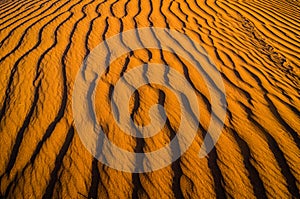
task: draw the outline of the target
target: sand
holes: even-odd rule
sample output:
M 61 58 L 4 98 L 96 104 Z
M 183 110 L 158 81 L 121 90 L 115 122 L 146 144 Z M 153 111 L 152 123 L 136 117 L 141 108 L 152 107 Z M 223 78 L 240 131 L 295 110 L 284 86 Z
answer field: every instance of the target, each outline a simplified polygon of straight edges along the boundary
M 0 2 L 0 164 L 0 197 L 15 198 L 153 198 L 265 198 L 300 198 L 300 13 L 300 2 L 290 0 L 252 1 L 240 0 L 217 0 L 213 1 L 187 0 L 155 0 L 151 1 L 133 0 L 81 0 L 66 1 L 62 0 L 23 0 L 17 1 L 7 0 Z M 160 170 L 138 174 L 119 171 L 106 166 L 93 157 L 81 142 L 73 121 L 72 100 L 73 87 L 76 76 L 85 57 L 102 41 L 123 31 L 150 26 L 173 29 L 185 34 L 204 47 L 215 64 L 223 79 L 226 92 L 227 112 L 222 133 L 214 149 L 204 158 L 200 158 L 198 154 L 211 117 L 210 106 L 211 101 L 204 80 L 198 77 L 190 64 L 173 53 L 151 49 L 135 51 L 121 57 L 110 65 L 108 71 L 97 86 L 95 106 L 98 120 L 107 136 L 119 147 L 131 151 L 149 152 L 161 148 L 175 136 L 175 131 L 180 121 L 178 102 L 172 93 L 163 87 L 151 85 L 141 87 L 132 98 L 130 106 L 136 124 L 144 125 L 149 123 L 148 110 L 154 104 L 159 103 L 165 106 L 169 120 L 160 133 L 152 138 L 138 139 L 124 134 L 114 121 L 111 112 L 109 95 L 112 88 L 122 74 L 138 65 L 149 62 L 167 64 L 181 73 L 193 84 L 196 91 L 201 114 L 198 132 L 191 146 L 177 161 Z

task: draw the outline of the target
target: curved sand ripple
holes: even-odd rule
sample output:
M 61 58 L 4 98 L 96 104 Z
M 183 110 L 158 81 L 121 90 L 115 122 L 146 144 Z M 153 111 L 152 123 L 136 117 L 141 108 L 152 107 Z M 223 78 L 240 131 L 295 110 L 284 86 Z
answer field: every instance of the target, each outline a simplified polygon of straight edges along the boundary
M 58 0 L 0 1 L 0 137 L 1 160 L 0 165 L 0 197 L 36 197 L 107 198 L 124 198 L 135 197 L 170 198 L 231 197 L 239 198 L 268 197 L 300 197 L 300 68 L 300 2 L 291 0 L 251 1 L 234 0 L 218 1 L 180 0 L 176 1 L 108 0 L 76 0 L 72 1 Z M 174 137 L 178 123 L 180 111 L 175 107 L 179 105 L 170 91 L 155 85 L 144 86 L 133 96 L 131 105 L 132 116 L 138 124 L 146 124 L 150 121 L 147 114 L 149 108 L 156 103 L 164 104 L 169 117 L 163 130 L 153 138 L 144 139 L 135 139 L 121 132 L 113 121 L 110 111 L 109 95 L 119 76 L 134 67 L 147 62 L 168 64 L 183 74 L 196 90 L 201 113 L 199 132 L 189 150 L 179 159 L 168 167 L 151 173 L 133 174 L 116 171 L 101 164 L 89 154 L 82 144 L 73 126 L 72 109 L 71 105 L 73 84 L 77 73 L 84 58 L 93 48 L 106 38 L 129 29 L 148 26 L 167 27 L 186 34 L 203 46 L 217 65 L 225 83 L 228 108 L 223 132 L 215 148 L 206 158 L 200 159 L 198 153 L 209 122 L 210 114 L 210 103 L 209 94 L 203 80 L 195 75 L 195 71 L 186 61 L 171 53 L 157 50 L 138 50 L 123 56 L 110 66 L 102 82 L 98 85 L 96 106 L 99 120 L 110 139 L 117 145 L 129 151 L 148 152 L 162 147 Z

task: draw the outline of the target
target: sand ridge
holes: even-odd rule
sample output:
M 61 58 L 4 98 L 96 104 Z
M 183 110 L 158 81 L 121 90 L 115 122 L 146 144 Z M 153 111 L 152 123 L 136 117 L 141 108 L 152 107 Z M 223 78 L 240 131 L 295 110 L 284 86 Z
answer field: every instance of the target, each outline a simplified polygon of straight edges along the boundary
M 258 0 L 251 1 L 229 0 L 204 1 L 196 0 L 155 0 L 151 1 L 133 0 L 77 0 L 71 1 L 50 0 L 34 1 L 22 0 L 20 1 L 1 1 L 0 6 L 0 147 L 1 154 L 0 171 L 0 196 L 12 198 L 48 197 L 63 198 L 206 198 L 211 197 L 258 198 L 299 198 L 300 180 L 300 83 L 300 14 L 298 1 L 288 1 L 272 0 L 267 2 Z M 205 158 L 200 159 L 198 153 L 209 124 L 211 102 L 205 83 L 195 72 L 193 66 L 177 55 L 169 52 L 150 49 L 134 51 L 121 57 L 108 67 L 108 71 L 98 86 L 96 96 L 97 117 L 107 135 L 116 145 L 129 151 L 146 152 L 156 150 L 172 140 L 178 127 L 179 116 L 178 103 L 170 91 L 156 85 L 143 86 L 133 97 L 130 105 L 132 116 L 138 124 L 146 124 L 150 122 L 147 113 L 152 104 L 160 103 L 166 107 L 169 118 L 161 132 L 151 139 L 136 139 L 121 132 L 113 120 L 110 108 L 110 93 L 119 77 L 134 67 L 144 63 L 159 63 L 169 65 L 184 75 L 196 92 L 201 113 L 198 134 L 188 151 L 170 166 L 154 172 L 139 174 L 134 174 L 117 171 L 99 163 L 84 147 L 74 127 L 72 113 L 72 90 L 76 75 L 85 57 L 102 41 L 123 31 L 150 26 L 170 28 L 186 34 L 204 47 L 214 61 L 222 76 L 226 88 L 227 114 L 222 134 L 214 150 Z

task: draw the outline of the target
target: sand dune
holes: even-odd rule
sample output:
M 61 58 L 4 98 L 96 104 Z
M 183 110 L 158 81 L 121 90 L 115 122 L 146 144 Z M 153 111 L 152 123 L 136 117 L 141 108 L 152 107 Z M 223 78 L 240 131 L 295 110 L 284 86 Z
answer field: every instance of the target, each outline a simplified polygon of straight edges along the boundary
M 18 1 L 6 0 L 0 2 L 0 152 L 0 197 L 11 198 L 148 198 L 220 198 L 228 197 L 239 198 L 300 198 L 300 32 L 300 2 L 293 0 L 250 1 L 242 0 L 218 0 L 214 1 L 202 0 L 155 0 L 151 1 L 133 0 L 75 0 L 71 1 L 59 0 L 22 0 Z M 160 63 L 169 65 L 185 76 L 196 91 L 201 113 L 198 132 L 190 148 L 176 161 L 169 166 L 153 172 L 134 174 L 115 170 L 102 164 L 88 152 L 82 143 L 74 126 L 72 106 L 72 95 L 74 82 L 84 58 L 101 42 L 123 31 L 150 26 L 173 29 L 185 34 L 198 43 L 208 52 L 222 76 L 226 91 L 227 113 L 221 136 L 213 150 L 204 159 L 198 156 L 201 144 L 208 128 L 211 112 L 211 100 L 204 80 L 197 76 L 192 66 L 179 56 L 166 51 L 151 49 L 137 50 L 120 57 L 108 67 L 107 72 L 98 85 L 96 95 L 96 108 L 97 118 L 107 136 L 119 147 L 133 152 L 149 152 L 159 149 L 175 137 L 180 117 L 178 102 L 170 91 L 157 85 L 142 86 L 132 98 L 130 105 L 132 116 L 137 124 L 144 125 L 149 123 L 148 110 L 154 104 L 160 103 L 165 107 L 168 117 L 167 124 L 154 138 L 138 139 L 124 134 L 114 121 L 111 113 L 110 100 L 110 93 L 120 76 L 136 66 L 146 63 Z

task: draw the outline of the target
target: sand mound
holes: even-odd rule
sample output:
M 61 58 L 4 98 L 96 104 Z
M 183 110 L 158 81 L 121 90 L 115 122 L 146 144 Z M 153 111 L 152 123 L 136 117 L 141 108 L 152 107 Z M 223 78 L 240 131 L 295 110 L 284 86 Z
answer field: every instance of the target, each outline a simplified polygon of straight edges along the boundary
M 126 198 L 135 197 L 168 198 L 200 198 L 217 197 L 252 198 L 257 197 L 300 198 L 300 67 L 300 2 L 291 0 L 251 1 L 241 0 L 209 1 L 185 0 L 171 1 L 155 0 L 151 1 L 133 0 L 81 0 L 68 1 L 62 0 L 22 0 L 18 1 L 6 0 L 0 2 L 0 155 L 0 197 L 29 198 L 33 197 L 76 198 Z M 173 29 L 185 34 L 203 46 L 214 62 L 223 79 L 226 91 L 227 113 L 222 134 L 215 147 L 204 159 L 198 156 L 200 147 L 208 127 L 211 114 L 211 100 L 204 80 L 198 77 L 190 64 L 180 57 L 173 53 L 151 49 L 133 51 L 119 58 L 111 64 L 96 89 L 96 109 L 97 117 L 109 139 L 121 148 L 134 152 L 149 152 L 159 149 L 174 138 L 180 120 L 178 102 L 170 91 L 157 85 L 142 86 L 133 96 L 129 105 L 135 122 L 142 125 L 149 123 L 148 110 L 154 104 L 161 103 L 166 109 L 168 120 L 161 132 L 152 138 L 139 139 L 123 134 L 112 119 L 109 96 L 119 77 L 136 66 L 145 63 L 160 63 L 169 65 L 185 76 L 196 91 L 201 114 L 198 132 L 190 148 L 176 161 L 169 166 L 154 172 L 135 174 L 118 171 L 101 164 L 86 150 L 79 137 L 73 123 L 72 96 L 74 81 L 84 59 L 100 42 L 123 31 L 150 26 Z

